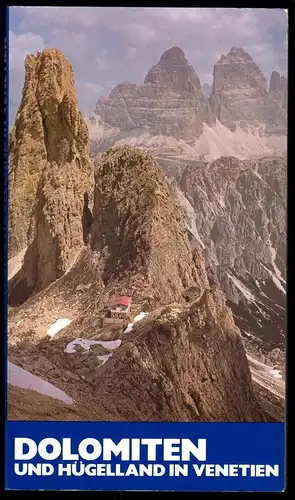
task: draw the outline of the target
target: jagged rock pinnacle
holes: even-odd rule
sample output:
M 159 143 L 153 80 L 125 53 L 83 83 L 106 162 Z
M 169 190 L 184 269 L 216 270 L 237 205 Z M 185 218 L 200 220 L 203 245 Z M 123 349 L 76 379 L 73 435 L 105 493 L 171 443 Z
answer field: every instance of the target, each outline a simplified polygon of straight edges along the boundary
M 81 222 L 85 192 L 92 189 L 93 182 L 92 165 L 90 158 L 90 146 L 87 126 L 78 107 L 73 68 L 63 53 L 56 49 L 47 49 L 36 55 L 27 55 L 25 63 L 26 74 L 22 100 L 10 138 L 9 165 L 9 183 L 10 187 L 9 208 L 9 257 L 13 256 L 28 246 L 38 254 L 38 262 L 34 261 L 34 273 L 38 268 L 38 283 L 44 285 L 64 272 L 83 241 Z M 56 246 L 54 260 L 50 261 L 51 244 Z
M 212 93 L 209 100 L 212 110 L 220 122 L 233 131 L 239 126 L 243 128 L 256 127 L 262 124 L 265 126 L 267 135 L 275 134 L 284 135 L 286 132 L 286 114 L 281 104 L 272 95 L 268 94 L 266 78 L 258 66 L 244 49 L 235 46 L 230 49 L 227 55 L 223 55 L 214 66 Z

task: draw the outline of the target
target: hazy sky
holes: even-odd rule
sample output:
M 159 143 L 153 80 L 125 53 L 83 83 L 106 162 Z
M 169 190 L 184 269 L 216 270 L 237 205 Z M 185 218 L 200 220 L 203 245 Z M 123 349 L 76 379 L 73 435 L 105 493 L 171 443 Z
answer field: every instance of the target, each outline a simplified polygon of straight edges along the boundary
M 287 14 L 284 10 L 272 9 L 158 8 L 102 7 L 12 7 L 9 10 L 9 33 L 10 97 L 15 104 L 19 105 L 24 78 L 24 60 L 26 55 L 48 47 L 58 48 L 67 56 L 74 69 L 80 107 L 83 112 L 92 110 L 101 94 L 107 96 L 112 88 L 121 81 L 128 81 L 132 83 L 141 83 L 151 66 L 157 63 L 163 51 L 174 45 L 180 46 L 195 69 L 202 83 L 212 84 L 212 75 L 214 63 L 234 45 L 244 48 L 253 58 L 268 79 L 273 69 L 285 74 L 287 65 Z

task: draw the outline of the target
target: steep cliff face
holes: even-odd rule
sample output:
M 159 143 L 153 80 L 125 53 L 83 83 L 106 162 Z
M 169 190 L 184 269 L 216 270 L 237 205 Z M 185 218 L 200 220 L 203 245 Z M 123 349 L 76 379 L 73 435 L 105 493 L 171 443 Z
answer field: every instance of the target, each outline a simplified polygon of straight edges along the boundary
M 35 226 L 35 201 L 38 183 L 43 172 L 55 164 L 61 172 L 66 169 L 68 164 L 77 168 L 88 178 L 90 187 L 92 168 L 90 158 L 88 130 L 85 122 L 78 108 L 72 67 L 64 55 L 56 49 L 47 49 L 40 54 L 27 56 L 25 64 L 26 74 L 22 100 L 10 137 L 9 154 L 9 258 L 13 257 L 30 244 L 36 235 Z
M 286 201 L 287 163 L 286 158 L 263 158 L 257 161 L 241 161 L 234 158 L 222 158 L 209 164 L 199 162 L 198 166 L 186 168 L 178 185 L 186 198 L 178 190 L 178 195 L 187 215 L 187 222 L 192 238 L 196 245 L 203 248 L 208 263 L 213 271 L 215 281 L 219 284 L 229 299 L 240 328 L 247 334 L 256 334 L 268 343 L 277 342 L 284 345 L 285 316 L 286 242 Z
M 203 123 L 214 123 L 214 118 L 211 109 L 203 94 L 199 79 L 194 70 L 187 60 L 183 51 L 178 47 L 173 47 L 163 53 L 158 64 L 152 67 L 146 77 L 143 85 L 138 85 L 123 83 L 114 88 L 110 94 L 109 99 L 105 102 L 100 101 L 97 106 L 96 111 L 104 122 L 123 131 L 128 131 L 137 129 L 155 135 L 164 135 L 186 140 L 193 140 L 203 132 Z
M 62 172 L 59 166 L 55 164 L 45 171 L 41 178 L 37 188 L 35 215 L 36 235 L 32 245 L 32 253 L 25 258 L 26 264 L 33 254 L 36 260 L 36 264 L 32 270 L 34 277 L 34 288 L 38 290 L 45 287 L 60 277 L 71 267 L 83 245 L 83 220 L 84 196 L 90 186 L 91 179 L 84 175 L 76 164 L 64 164 Z
M 10 139 L 9 204 L 9 256 L 13 256 L 28 247 L 24 260 L 24 266 L 11 283 L 10 290 L 14 290 L 15 296 L 21 295 L 20 290 L 26 289 L 24 296 L 33 290 L 37 291 L 61 276 L 72 265 L 79 250 L 83 245 L 83 219 L 84 193 L 93 191 L 93 169 L 89 154 L 89 140 L 87 127 L 78 108 L 72 67 L 62 53 L 55 49 L 48 49 L 36 56 L 28 56 L 26 60 L 26 78 L 22 101 Z
M 212 110 L 221 123 L 232 130 L 238 125 L 242 127 L 257 126 L 260 124 L 265 124 L 267 133 L 277 135 L 286 135 L 287 120 L 286 111 L 282 106 L 280 102 L 274 99 L 272 94 L 267 92 L 267 84 L 266 79 L 260 69 L 250 56 L 241 48 L 233 47 L 227 55 L 222 55 L 221 59 L 214 65 L 213 80 L 213 86 L 212 93 L 209 100 Z

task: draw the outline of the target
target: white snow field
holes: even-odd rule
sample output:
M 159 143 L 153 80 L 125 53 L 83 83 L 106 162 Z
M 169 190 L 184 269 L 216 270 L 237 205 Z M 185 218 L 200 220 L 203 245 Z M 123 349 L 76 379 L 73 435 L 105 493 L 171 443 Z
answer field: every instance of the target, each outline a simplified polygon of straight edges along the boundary
M 72 398 L 52 384 L 14 364 L 8 361 L 8 383 L 14 386 L 20 387 L 20 388 L 32 390 L 39 393 L 53 398 L 61 401 L 67 404 L 72 404 L 73 402 Z
M 285 390 L 285 382 L 283 377 L 280 371 L 276 368 L 262 363 L 249 354 L 247 352 L 247 356 L 253 380 L 261 386 L 268 390 L 276 396 L 284 400 Z
M 58 320 L 49 327 L 47 331 L 47 335 L 48 335 L 52 338 L 61 330 L 63 329 L 71 323 L 71 320 L 67 319 L 68 318 L 64 318 Z
M 85 350 L 89 350 L 92 345 L 100 345 L 109 350 L 113 350 L 118 348 L 121 344 L 121 340 L 120 339 L 112 341 L 99 341 L 88 339 L 84 339 L 78 338 L 69 343 L 64 350 L 65 353 L 72 354 L 76 352 L 75 348 L 78 344 L 79 345 Z
M 135 317 L 133 323 L 129 323 L 127 327 L 124 331 L 123 333 L 130 333 L 132 331 L 134 324 L 135 323 L 143 319 L 147 314 L 146 312 L 141 312 L 136 316 Z

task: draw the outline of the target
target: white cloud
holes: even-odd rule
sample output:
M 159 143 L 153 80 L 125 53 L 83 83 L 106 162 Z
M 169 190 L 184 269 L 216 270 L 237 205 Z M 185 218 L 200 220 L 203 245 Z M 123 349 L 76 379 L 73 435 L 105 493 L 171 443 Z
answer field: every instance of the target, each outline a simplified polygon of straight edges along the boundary
M 19 69 L 23 70 L 24 66 L 24 61 L 27 55 L 41 51 L 45 48 L 43 38 L 39 35 L 32 33 L 28 33 L 16 35 L 11 31 L 9 31 L 9 67 L 12 69 Z
M 83 32 L 79 30 L 74 30 L 63 27 L 58 26 L 52 28 L 50 39 L 50 46 L 57 48 L 64 52 L 68 58 L 75 60 L 79 58 L 87 57 L 88 50 L 89 44 L 87 37 L 87 32 Z
M 170 22 L 177 23 L 185 21 L 189 21 L 195 23 L 200 23 L 207 22 L 211 18 L 211 14 L 210 10 L 212 11 L 215 9 L 193 8 L 184 8 L 186 9 L 178 8 L 148 8 L 143 9 L 148 14 L 153 17 L 158 17 L 167 19 Z
M 24 7 L 24 11 L 21 26 L 24 29 L 34 26 L 37 19 L 40 27 L 45 26 L 51 23 L 64 26 L 68 25 L 73 26 L 79 26 L 87 28 L 97 25 L 100 19 L 102 20 L 106 13 L 105 8 L 85 7 Z
M 95 61 L 97 64 L 99 71 L 103 72 L 107 70 L 111 67 L 112 63 L 112 62 L 108 56 L 108 52 L 106 49 L 102 49 L 99 53 L 97 57 L 95 57 Z
M 158 35 L 155 29 L 147 24 L 141 24 L 137 22 L 131 22 L 123 25 L 123 30 L 128 36 L 133 43 L 142 44 L 148 43 L 152 41 L 157 41 Z
M 76 83 L 79 107 L 82 112 L 87 112 L 93 110 L 100 96 L 108 97 L 110 92 L 116 85 L 116 81 L 106 81 L 102 86 L 101 84 L 84 81 L 77 81 Z
M 125 55 L 125 59 L 128 60 L 133 59 L 137 51 L 138 50 L 134 47 L 130 47 L 132 46 L 128 47 Z
M 103 89 L 102 85 L 95 83 L 85 82 L 81 82 L 77 81 L 75 85 L 79 88 L 81 88 L 97 93 L 95 94 L 99 94 Z

